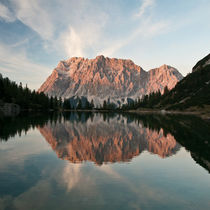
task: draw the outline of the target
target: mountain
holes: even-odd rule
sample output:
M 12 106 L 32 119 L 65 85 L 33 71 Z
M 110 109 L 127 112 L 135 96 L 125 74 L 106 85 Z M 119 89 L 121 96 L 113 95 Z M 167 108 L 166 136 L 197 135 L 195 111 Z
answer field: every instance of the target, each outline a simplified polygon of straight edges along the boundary
M 147 72 L 130 60 L 105 57 L 101 55 L 96 57 L 95 59 L 87 59 L 79 57 L 74 57 L 64 61 L 60 61 L 58 65 L 47 79 L 41 86 L 38 91 L 43 92 L 51 96 L 55 96 L 65 98 L 69 98 L 75 96 L 85 96 L 90 102 L 93 98 L 94 104 L 101 104 L 104 100 L 108 100 L 109 97 L 111 101 L 123 100 L 129 98 L 138 98 L 151 92 L 160 90 L 163 93 L 165 85 L 171 90 L 183 77 L 175 68 L 165 65 L 151 70 Z

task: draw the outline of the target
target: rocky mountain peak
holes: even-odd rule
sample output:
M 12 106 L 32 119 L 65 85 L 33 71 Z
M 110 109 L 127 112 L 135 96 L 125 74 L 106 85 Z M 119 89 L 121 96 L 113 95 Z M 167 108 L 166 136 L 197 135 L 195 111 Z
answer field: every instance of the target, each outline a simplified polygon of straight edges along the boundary
M 167 69 L 172 68 L 168 65 L 164 64 L 159 67 L 161 69 Z
M 97 55 L 95 59 L 98 60 L 103 60 L 107 59 L 103 56 L 105 55 L 98 55 L 98 57 Z
M 169 89 L 173 88 L 180 79 L 182 79 L 182 75 L 173 67 L 166 65 L 151 70 L 147 72 L 137 65 L 132 60 L 126 59 L 121 59 L 104 57 L 102 54 L 93 59 L 87 59 L 80 57 L 74 57 L 59 62 L 57 66 L 52 73 L 43 84 L 38 91 L 47 93 L 49 95 L 66 98 L 69 98 L 73 96 L 84 96 L 91 100 L 93 99 L 96 104 L 100 104 L 109 97 L 111 101 L 116 102 L 122 99 L 131 98 L 135 99 L 151 92 L 160 90 L 162 93 L 166 85 Z

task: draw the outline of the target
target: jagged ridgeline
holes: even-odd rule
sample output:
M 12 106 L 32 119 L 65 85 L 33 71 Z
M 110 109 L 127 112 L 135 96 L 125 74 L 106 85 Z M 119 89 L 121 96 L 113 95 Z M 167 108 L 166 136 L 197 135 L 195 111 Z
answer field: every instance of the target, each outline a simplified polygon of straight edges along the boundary
M 57 67 L 53 71 L 52 73 L 42 85 L 39 90 L 39 92 L 43 92 L 51 96 L 55 96 L 65 98 L 80 98 L 85 97 L 90 103 L 93 102 L 96 107 L 100 107 L 104 105 L 104 100 L 106 104 L 119 106 L 119 104 L 127 104 L 129 99 L 134 100 L 152 92 L 159 90 L 162 94 L 166 85 L 170 90 L 184 77 L 174 68 L 167 65 L 162 65 L 161 67 L 153 69 L 147 72 L 130 60 L 126 59 L 122 59 L 110 58 L 102 56 L 98 56 L 94 59 L 87 59 L 79 57 L 74 57 L 64 61 L 60 61 Z

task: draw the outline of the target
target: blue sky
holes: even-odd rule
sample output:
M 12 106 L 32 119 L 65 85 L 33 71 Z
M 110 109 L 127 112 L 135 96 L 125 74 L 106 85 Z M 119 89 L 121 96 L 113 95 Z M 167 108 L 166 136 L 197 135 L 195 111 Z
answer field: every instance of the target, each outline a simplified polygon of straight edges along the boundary
M 125 58 L 131 59 L 138 65 L 147 70 L 166 64 L 170 65 L 176 68 L 184 75 L 190 72 L 195 63 L 209 53 L 210 47 L 210 0 L 94 0 L 0 0 L 0 73 L 18 82 L 28 83 L 28 87 L 37 89 L 48 76 L 56 66 L 59 61 L 75 56 L 79 56 L 93 58 L 100 54 L 110 57 Z

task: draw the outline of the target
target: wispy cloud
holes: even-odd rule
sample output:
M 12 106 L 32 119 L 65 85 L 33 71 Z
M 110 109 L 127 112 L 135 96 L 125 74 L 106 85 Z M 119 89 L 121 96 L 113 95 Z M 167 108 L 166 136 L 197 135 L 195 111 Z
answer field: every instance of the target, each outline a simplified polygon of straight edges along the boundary
M 102 36 L 101 34 L 103 29 L 102 30 L 101 26 L 96 23 L 93 23 L 85 26 L 85 22 L 83 26 L 79 29 L 75 27 L 71 26 L 59 36 L 57 40 L 56 41 L 55 39 L 54 46 L 58 51 L 59 49 L 57 48 L 63 49 L 65 53 L 65 55 L 69 57 L 76 56 L 83 56 L 88 57 L 88 54 L 92 51 L 96 52 L 97 47 L 101 46 L 101 42 Z
M 17 19 L 29 27 L 40 35 L 43 39 L 47 39 L 47 40 L 52 38 L 54 31 L 54 26 L 52 22 L 49 14 L 42 6 L 39 1 L 35 0 L 16 0 L 15 2 L 11 1 Z
M 66 56 L 66 57 L 79 56 L 88 56 L 92 53 L 95 57 L 96 54 L 103 54 L 107 56 L 112 56 L 119 50 L 137 38 L 144 38 L 154 36 L 162 32 L 167 27 L 167 23 L 165 21 L 155 22 L 145 16 L 147 10 L 155 4 L 155 0 L 143 0 L 138 12 L 134 15 L 139 18 L 141 17 L 141 21 L 134 30 L 130 32 L 130 35 L 119 40 L 112 39 L 110 40 L 105 37 L 103 33 L 108 20 L 108 14 L 101 10 L 101 8 L 98 10 L 97 4 L 93 4 L 90 2 L 86 3 L 82 1 L 75 4 L 70 1 L 70 5 L 65 1 L 60 9 L 57 9 L 52 12 L 52 10 L 47 11 L 42 1 L 38 0 L 18 0 L 12 4 L 17 19 L 39 34 L 44 41 L 44 49 L 54 48 L 57 52 Z M 68 9 L 71 4 L 76 8 L 79 8 L 76 13 L 74 12 L 71 14 Z M 63 20 L 59 25 L 56 16 Z M 60 30 L 58 26 L 65 25 L 65 27 Z
M 138 18 L 142 17 L 148 8 L 153 6 L 155 2 L 155 0 L 143 0 L 138 12 L 135 14 L 135 17 L 139 17 Z
M 150 38 L 159 34 L 164 33 L 166 32 L 169 25 L 169 23 L 164 21 L 153 23 L 148 20 L 148 23 L 146 23 L 147 21 L 139 25 L 137 29 L 131 32 L 129 36 L 124 39 L 117 41 L 110 45 L 110 47 L 104 49 L 98 54 L 103 54 L 106 56 L 112 56 L 112 55 L 123 47 L 127 45 L 135 39 L 138 38 L 142 40 Z
M 30 39 L 29 38 L 25 38 L 25 39 L 19 41 L 13 44 L 9 45 L 9 47 L 14 48 L 18 47 L 22 45 L 24 45 L 28 43 Z
M 63 173 L 62 180 L 64 183 L 67 189 L 67 192 L 70 192 L 73 188 L 79 181 L 81 177 L 81 169 L 82 165 L 80 164 L 72 164 L 70 163 L 64 167 Z
M 68 56 L 74 55 L 75 56 L 84 56 L 84 51 L 83 51 L 85 46 L 81 38 L 78 33 L 77 33 L 73 27 L 69 27 L 69 29 L 63 34 L 61 36 L 59 39 L 59 40 L 63 46 L 65 51 Z
M 7 22 L 12 22 L 16 20 L 14 19 L 16 19 L 12 13 L 6 6 L 1 3 L 0 4 L 0 21 L 1 19 Z
M 157 21 L 152 18 L 153 16 L 152 12 L 150 9 L 149 13 L 147 12 L 149 8 L 153 7 L 155 3 L 155 0 L 143 0 L 141 5 L 137 13 L 134 15 L 135 19 L 138 18 L 139 22 L 134 30 L 130 32 L 129 36 L 126 37 L 121 39 L 114 42 L 108 47 L 102 50 L 99 54 L 103 54 L 107 56 L 112 56 L 116 52 L 136 39 L 140 40 L 144 40 L 158 35 L 164 33 L 166 33 L 169 26 L 170 25 L 168 21 L 162 20 Z
M 97 4 L 91 3 L 91 1 L 63 1 L 59 7 L 55 9 L 55 5 L 58 6 L 59 2 L 52 2 L 52 6 L 50 7 L 41 0 L 18 0 L 14 1 L 10 0 L 16 19 L 20 21 L 38 34 L 43 41 L 44 47 L 46 49 L 52 48 L 59 53 L 64 54 L 69 57 L 74 56 L 87 56 L 87 51 L 94 51 L 95 46 L 99 43 L 100 46 L 99 40 L 106 22 L 108 15 L 104 12 L 97 9 Z
M 11 48 L 2 44 L 0 44 L 0 71 L 4 76 L 8 76 L 11 77 L 9 78 L 18 82 L 23 82 L 24 84 L 28 84 L 30 88 L 34 88 L 37 89 L 40 85 L 40 79 L 42 83 L 43 82 L 45 78 L 49 75 L 52 70 L 49 68 L 43 65 L 35 63 L 27 58 L 26 53 L 22 50 L 15 51 Z
M 40 52 L 40 54 L 48 53 L 53 51 L 62 57 L 84 56 L 88 56 L 88 51 L 93 51 L 99 42 L 103 29 L 103 28 L 106 23 L 106 13 L 96 9 L 97 6 L 87 1 L 81 1 L 77 2 L 73 1 L 65 1 L 57 8 L 54 7 L 59 5 L 58 1 L 52 2 L 52 6 L 40 0 L 17 0 L 15 1 L 9 0 L 11 9 L 0 3 L 0 18 L 8 22 L 16 20 L 20 21 L 23 24 L 39 35 L 40 40 L 39 42 L 45 52 Z M 30 88 L 38 88 L 47 76 L 51 73 L 52 69 L 51 69 L 28 58 L 27 50 L 25 44 L 30 45 L 31 33 L 29 38 L 25 36 L 23 40 L 19 40 L 15 43 L 5 45 L 4 43 L 0 43 L 0 72 L 18 82 L 28 83 Z M 70 12 L 71 6 L 73 8 Z
M 82 4 L 80 9 L 74 16 L 70 15 L 65 22 L 65 29 L 59 34 L 57 39 L 54 41 L 54 45 L 57 50 L 62 49 L 64 50 L 66 56 L 70 57 L 75 56 L 83 56 L 88 57 L 92 51 L 94 55 L 99 47 L 100 48 L 104 30 L 107 23 L 107 15 L 104 11 L 96 10 L 97 6 L 90 2 L 86 5 Z M 79 5 L 76 6 L 79 7 Z
M 123 1 L 71 0 L 8 0 L 0 1 L 0 20 L 1 24 L 0 45 L 5 47 L 1 49 L 0 55 L 1 57 L 1 71 L 11 78 L 17 80 L 32 81 L 32 87 L 38 87 L 51 70 L 38 62 L 45 62 L 47 66 L 56 65 L 57 59 L 62 59 L 75 56 L 94 57 L 98 54 L 102 54 L 115 57 L 120 56 L 125 56 L 133 59 L 137 63 L 148 68 L 167 62 L 173 65 L 180 66 L 179 70 L 186 72 L 190 71 L 193 63 L 200 57 L 204 56 L 208 50 L 207 46 L 209 34 L 209 26 L 208 22 L 209 16 L 209 1 L 205 0 L 201 2 L 192 1 L 188 1 L 183 4 L 179 1 L 175 3 L 176 8 L 168 1 L 146 0 L 133 1 L 131 2 Z M 167 41 L 158 35 L 167 33 Z M 190 53 L 193 49 L 197 49 L 193 58 Z M 199 33 L 194 33 L 197 29 L 199 24 Z M 159 53 L 160 45 L 164 50 Z M 180 48 L 183 49 L 180 55 Z M 152 61 L 149 56 L 153 56 Z M 38 73 L 42 70 L 42 74 Z

